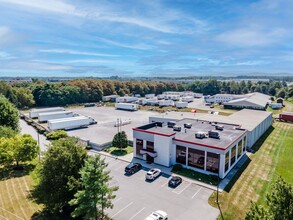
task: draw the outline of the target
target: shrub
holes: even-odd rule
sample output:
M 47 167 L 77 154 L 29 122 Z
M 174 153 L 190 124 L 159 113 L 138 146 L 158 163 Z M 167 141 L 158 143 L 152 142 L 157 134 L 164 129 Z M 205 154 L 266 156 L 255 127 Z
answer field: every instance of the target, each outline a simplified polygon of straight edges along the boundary
M 180 164 L 176 164 L 173 166 L 173 170 L 176 171 L 181 171 L 183 168 L 184 167 Z
M 86 146 L 85 149 L 88 150 L 92 149 L 92 147 L 90 146 Z
M 69 136 L 68 135 L 64 130 L 59 130 L 57 131 L 51 132 L 46 135 L 46 137 L 50 140 L 57 140 L 61 138 L 65 138 Z

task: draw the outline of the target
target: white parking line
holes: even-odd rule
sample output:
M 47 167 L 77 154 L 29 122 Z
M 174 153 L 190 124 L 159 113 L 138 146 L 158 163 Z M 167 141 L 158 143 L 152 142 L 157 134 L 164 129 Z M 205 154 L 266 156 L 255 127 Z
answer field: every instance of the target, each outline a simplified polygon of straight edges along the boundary
M 126 209 L 134 203 L 132 202 L 128 204 L 128 205 L 121 209 L 115 214 L 110 218 L 113 218 L 120 213 Z
M 121 197 L 117 198 L 117 199 L 112 202 L 115 203 L 122 199 L 122 197 Z
M 202 188 L 201 186 L 194 194 L 192 197 L 192 199 L 199 193 Z
M 167 182 L 161 185 L 161 187 L 163 187 L 167 185 L 169 183 Z
M 177 192 L 176 189 L 172 191 L 175 193 L 179 195 L 180 194 L 192 184 L 190 182 L 188 185 L 184 187 L 181 191 Z
M 143 208 L 130 218 L 129 220 L 131 220 L 135 217 L 141 212 L 145 209 L 145 207 Z

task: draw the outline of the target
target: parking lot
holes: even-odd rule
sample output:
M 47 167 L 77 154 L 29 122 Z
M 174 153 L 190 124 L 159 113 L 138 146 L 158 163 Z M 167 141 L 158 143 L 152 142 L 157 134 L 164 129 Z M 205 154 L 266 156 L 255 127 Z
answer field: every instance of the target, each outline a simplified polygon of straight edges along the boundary
M 117 127 L 114 127 L 115 123 L 116 123 L 118 118 L 122 120 L 126 120 L 131 119 L 131 124 L 121 126 L 121 130 L 125 131 L 127 135 L 129 140 L 133 140 L 133 136 L 132 128 L 148 123 L 149 116 L 155 115 L 159 113 L 148 111 L 133 111 L 135 112 L 130 111 L 116 110 L 110 107 L 90 107 L 86 108 L 82 107 L 83 108 L 73 108 L 69 109 L 69 110 L 82 115 L 86 116 L 90 116 L 94 118 L 98 123 L 95 125 L 90 125 L 88 128 L 71 130 L 67 132 L 71 136 L 76 136 L 84 140 L 89 140 L 94 143 L 101 144 L 106 143 L 112 141 L 113 137 L 117 132 Z
M 124 168 L 128 163 L 117 159 L 105 156 L 101 156 L 109 163 L 108 168 L 111 172 L 110 174 L 113 178 L 111 185 L 119 186 L 119 189 L 116 193 L 117 197 L 113 200 L 114 208 L 107 210 L 108 215 L 113 219 L 122 220 L 141 220 L 146 218 L 152 211 L 161 210 L 166 211 L 170 219 L 182 220 L 189 219 L 215 219 L 218 217 L 219 213 L 218 209 L 211 207 L 208 203 L 208 199 L 213 191 L 185 180 L 178 186 L 173 189 L 168 186 L 170 175 L 163 174 L 153 181 L 151 182 L 145 181 L 145 175 L 148 170 L 146 167 L 131 176 L 125 175 Z

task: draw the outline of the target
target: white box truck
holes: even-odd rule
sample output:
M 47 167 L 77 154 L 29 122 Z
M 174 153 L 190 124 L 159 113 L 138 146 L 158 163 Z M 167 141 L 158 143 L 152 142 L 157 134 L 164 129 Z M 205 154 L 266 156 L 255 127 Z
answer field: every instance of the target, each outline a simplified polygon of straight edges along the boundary
M 186 97 L 182 97 L 182 102 L 193 102 L 194 101 L 194 97 L 192 96 L 184 96 Z
M 29 112 L 29 117 L 32 118 L 37 118 L 39 113 L 51 112 L 64 111 L 66 110 L 62 107 L 55 107 L 53 108 L 46 108 L 38 109 L 34 109 Z
M 115 105 L 115 109 L 118 110 L 118 109 L 121 110 L 126 110 L 133 111 L 138 110 L 138 104 L 128 103 L 116 103 Z
M 155 94 L 146 94 L 145 97 L 146 99 L 150 99 L 155 97 Z
M 74 113 L 71 111 L 59 111 L 57 112 L 53 112 L 39 113 L 38 116 L 38 121 L 41 122 L 45 122 L 49 120 L 56 119 L 68 118 L 71 117 L 78 116 L 78 114 Z
M 188 106 L 188 102 L 176 102 L 175 105 L 177 108 L 186 108 Z
M 66 130 L 78 128 L 85 127 L 89 126 L 87 125 L 95 124 L 97 123 L 93 118 L 84 116 L 80 116 L 76 117 L 66 118 L 61 119 L 57 119 L 49 120 L 48 123 L 48 128 L 53 131 L 56 130 Z

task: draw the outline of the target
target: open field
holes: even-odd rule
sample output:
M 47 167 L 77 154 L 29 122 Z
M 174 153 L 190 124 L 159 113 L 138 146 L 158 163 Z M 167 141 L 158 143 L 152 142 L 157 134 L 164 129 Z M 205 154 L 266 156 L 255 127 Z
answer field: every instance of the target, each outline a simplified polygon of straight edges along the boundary
M 25 166 L 25 170 L 21 171 L 12 170 L 11 167 L 9 170 L 1 168 L 0 171 L 0 219 L 7 220 L 14 220 L 31 219 L 31 216 L 42 209 L 42 207 L 32 202 L 28 197 L 30 195 L 29 191 L 31 190 L 33 182 L 31 175 L 28 173 L 33 169 L 33 165 L 28 165 L 30 166 Z
M 220 204 L 225 220 L 230 219 L 244 219 L 246 211 L 249 209 L 250 201 L 258 201 L 258 203 L 264 204 L 265 200 L 265 196 L 270 190 L 271 184 L 278 176 L 282 176 L 288 182 L 293 183 L 293 178 L 292 174 L 293 166 L 292 160 L 293 150 L 293 123 L 288 123 L 276 122 L 256 144 L 253 148 L 256 152 L 250 155 L 250 161 L 248 161 L 242 170 L 244 170 L 240 177 L 235 179 L 236 183 L 231 187 L 228 185 L 226 190 L 219 195 Z M 214 193 L 210 198 L 209 202 L 216 207 L 215 200 L 216 194 Z

